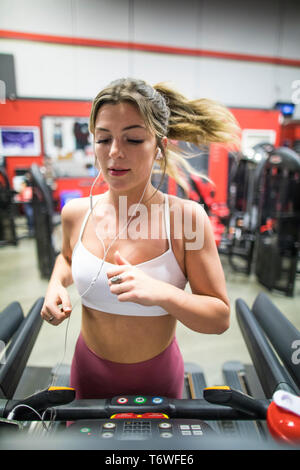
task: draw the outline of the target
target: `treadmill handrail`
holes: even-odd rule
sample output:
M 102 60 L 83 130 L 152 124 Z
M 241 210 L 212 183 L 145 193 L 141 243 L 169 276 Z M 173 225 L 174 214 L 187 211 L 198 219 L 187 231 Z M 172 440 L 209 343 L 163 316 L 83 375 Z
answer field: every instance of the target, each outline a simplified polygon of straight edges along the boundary
M 300 344 L 300 332 L 283 314 L 273 303 L 265 293 L 261 292 L 256 298 L 252 307 L 253 314 L 260 326 L 267 336 L 281 360 L 298 387 L 298 394 L 300 390 L 300 364 L 293 361 L 293 345 L 297 340 L 297 344 Z
M 0 341 L 3 341 L 6 345 L 10 341 L 22 322 L 24 318 L 23 310 L 19 302 L 16 301 L 11 303 L 1 311 L 0 316 Z
M 29 312 L 25 317 L 20 326 L 15 334 L 13 339 L 6 352 L 6 360 L 0 369 L 0 398 L 12 398 L 18 385 L 20 379 L 24 371 L 27 361 L 35 343 L 36 338 L 42 325 L 42 318 L 40 314 L 44 300 L 41 296 L 34 304 Z
M 293 382 L 278 360 L 267 339 L 264 333 L 247 304 L 243 299 L 240 298 L 236 300 L 236 312 L 238 323 L 240 328 L 253 363 L 264 392 L 267 398 L 271 398 L 277 389 L 284 389 L 294 394 L 299 394 Z

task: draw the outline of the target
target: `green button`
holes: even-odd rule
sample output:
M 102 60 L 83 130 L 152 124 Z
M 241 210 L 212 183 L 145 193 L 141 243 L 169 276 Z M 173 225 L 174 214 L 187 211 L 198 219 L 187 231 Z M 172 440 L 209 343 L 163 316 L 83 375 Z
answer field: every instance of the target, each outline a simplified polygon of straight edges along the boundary
M 145 397 L 141 396 L 137 397 L 134 400 L 135 403 L 139 404 L 143 404 L 148 400 Z
M 87 433 L 91 431 L 91 429 L 87 427 L 84 427 L 80 429 L 80 432 L 85 433 Z

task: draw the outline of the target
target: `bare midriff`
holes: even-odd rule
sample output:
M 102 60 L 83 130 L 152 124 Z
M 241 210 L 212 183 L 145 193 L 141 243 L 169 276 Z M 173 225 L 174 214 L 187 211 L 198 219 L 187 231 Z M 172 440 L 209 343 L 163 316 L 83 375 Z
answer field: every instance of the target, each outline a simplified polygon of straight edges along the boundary
M 82 311 L 82 327 L 81 331 L 86 344 L 92 351 L 100 357 L 114 362 L 125 363 L 135 363 L 144 361 L 152 358 L 156 356 L 166 349 L 171 342 L 175 334 L 176 324 L 176 319 L 170 315 L 143 317 L 111 314 L 91 309 L 83 306 Z

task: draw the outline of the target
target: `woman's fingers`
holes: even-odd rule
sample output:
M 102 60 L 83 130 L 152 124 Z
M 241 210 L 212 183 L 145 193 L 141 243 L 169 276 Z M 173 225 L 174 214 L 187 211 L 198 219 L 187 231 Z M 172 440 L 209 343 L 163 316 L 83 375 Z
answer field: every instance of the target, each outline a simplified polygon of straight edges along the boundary
M 127 272 L 131 270 L 132 270 L 132 266 L 128 265 L 120 265 L 120 266 L 113 269 L 107 272 L 107 277 L 109 281 L 114 277 L 117 276 L 123 275 Z
M 62 301 L 57 301 L 60 303 L 44 303 L 41 313 L 42 318 L 50 324 L 57 326 L 70 316 L 72 309 L 71 305 L 67 298 Z

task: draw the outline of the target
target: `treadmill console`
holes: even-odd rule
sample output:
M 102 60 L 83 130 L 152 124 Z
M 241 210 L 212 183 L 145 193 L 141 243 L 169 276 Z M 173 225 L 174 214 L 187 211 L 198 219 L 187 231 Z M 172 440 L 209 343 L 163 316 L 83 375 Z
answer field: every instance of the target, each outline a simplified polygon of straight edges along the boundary
M 200 439 L 206 437 L 210 434 L 215 434 L 212 428 L 206 423 L 199 420 L 187 419 L 179 419 L 157 418 L 153 417 L 148 419 L 142 416 L 138 418 L 120 417 L 117 416 L 111 419 L 91 420 L 80 420 L 69 426 L 68 431 L 86 438 L 95 438 L 103 440 L 115 439 L 120 440 L 137 440 L 182 438 L 187 439 L 192 438 L 196 438 Z
M 209 434 L 215 434 L 214 430 L 204 421 L 197 419 L 170 419 L 167 413 L 170 408 L 170 402 L 167 398 L 158 396 L 154 397 L 141 395 L 137 396 L 124 396 L 113 397 L 110 401 L 109 406 L 110 414 L 107 419 L 81 420 L 77 420 L 69 426 L 67 431 L 82 437 L 108 440 L 112 439 L 123 440 L 135 440 L 162 439 L 195 438 L 200 439 Z

